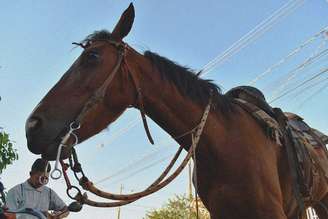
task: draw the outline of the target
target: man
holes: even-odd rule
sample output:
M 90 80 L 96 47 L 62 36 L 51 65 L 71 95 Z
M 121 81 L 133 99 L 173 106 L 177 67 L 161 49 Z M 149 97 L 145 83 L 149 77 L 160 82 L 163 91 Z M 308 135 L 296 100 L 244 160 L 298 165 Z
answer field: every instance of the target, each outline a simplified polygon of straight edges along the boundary
M 69 213 L 66 205 L 54 191 L 45 185 L 47 184 L 48 180 L 49 173 L 51 169 L 49 162 L 43 159 L 39 158 L 33 164 L 30 172 L 30 176 L 28 180 L 16 186 L 9 190 L 6 198 L 7 200 L 7 206 L 9 210 L 16 211 L 28 208 L 40 211 L 49 219 L 58 219 L 66 217 Z M 25 219 L 36 218 L 25 214 L 19 218 Z M 55 212 L 52 214 L 48 213 L 49 209 Z

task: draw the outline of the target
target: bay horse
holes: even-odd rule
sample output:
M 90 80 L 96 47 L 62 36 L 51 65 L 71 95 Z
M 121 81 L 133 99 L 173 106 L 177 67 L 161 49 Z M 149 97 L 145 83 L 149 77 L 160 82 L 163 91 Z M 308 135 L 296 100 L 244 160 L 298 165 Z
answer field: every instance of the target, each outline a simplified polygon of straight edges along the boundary
M 69 125 L 84 111 L 86 103 L 96 96 L 101 98 L 96 99 L 92 107 L 87 110 L 79 120 L 81 127 L 76 133 L 81 142 L 98 133 L 112 123 L 130 106 L 142 111 L 168 133 L 173 137 L 186 133 L 197 125 L 210 98 L 213 98 L 213 103 L 196 152 L 197 156 L 197 187 L 199 196 L 210 213 L 212 219 L 296 219 L 298 206 L 292 190 L 292 180 L 287 160 L 285 148 L 268 138 L 262 128 L 253 117 L 221 92 L 218 86 L 208 80 L 201 79 L 195 72 L 155 53 L 148 51 L 141 54 L 122 41 L 130 31 L 134 20 L 134 6 L 130 4 L 111 33 L 107 31 L 96 31 L 79 44 L 85 49 L 82 53 L 54 87 L 46 95 L 36 107 L 26 122 L 26 134 L 29 151 L 54 161 L 62 137 L 67 133 Z M 326 179 L 322 175 L 315 188 L 315 196 L 304 204 L 314 207 L 321 219 L 327 219 L 328 215 L 325 210 L 328 205 L 328 187 Z M 187 150 L 191 144 L 190 134 L 175 140 Z M 63 159 L 69 157 L 69 151 L 64 148 L 61 154 Z

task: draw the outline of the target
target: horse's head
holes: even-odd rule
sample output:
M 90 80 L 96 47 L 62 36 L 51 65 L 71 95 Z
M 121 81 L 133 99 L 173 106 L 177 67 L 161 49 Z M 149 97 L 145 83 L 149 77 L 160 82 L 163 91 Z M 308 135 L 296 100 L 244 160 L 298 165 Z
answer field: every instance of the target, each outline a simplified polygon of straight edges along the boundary
M 42 154 L 45 158 L 54 159 L 59 144 L 64 135 L 68 132 L 69 127 L 72 122 L 79 123 L 82 127 L 76 131 L 80 142 L 96 134 L 105 128 L 122 114 L 127 107 L 134 104 L 136 100 L 136 89 L 128 69 L 126 71 L 125 58 L 126 44 L 121 40 L 130 32 L 134 18 L 134 9 L 131 3 L 121 17 L 111 34 L 103 31 L 91 35 L 80 45 L 84 48 L 83 52 L 59 81 L 48 93 L 36 107 L 26 122 L 26 135 L 29 150 L 36 154 Z M 67 157 L 69 152 L 64 150 L 62 156 Z

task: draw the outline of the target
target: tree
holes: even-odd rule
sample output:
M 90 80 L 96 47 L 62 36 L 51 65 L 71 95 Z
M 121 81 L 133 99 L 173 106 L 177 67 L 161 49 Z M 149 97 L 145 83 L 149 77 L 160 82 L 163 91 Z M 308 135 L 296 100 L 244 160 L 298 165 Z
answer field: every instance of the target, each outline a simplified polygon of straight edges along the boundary
M 191 198 L 186 197 L 186 195 L 180 195 L 182 196 L 177 195 L 173 199 L 169 199 L 168 201 L 162 208 L 153 210 L 147 213 L 145 218 L 143 219 L 196 219 L 196 212 L 195 208 L 193 204 L 194 200 Z M 199 212 L 199 219 L 210 219 L 210 218 L 207 211 L 203 209 L 202 208 Z
M 7 134 L 0 126 L 0 175 L 4 169 L 10 164 L 12 164 L 12 162 L 18 159 L 18 157 L 17 150 L 13 148 L 13 143 L 9 138 L 9 134 Z M 0 97 L 0 102 L 1 100 L 1 95 Z M 0 67 L 1 69 L 1 65 Z
M 1 126 L 0 129 L 0 175 L 4 169 L 10 164 L 12 164 L 12 162 L 18 159 L 18 157 L 17 150 L 13 148 L 13 143 L 9 138 L 9 134 L 8 134 L 1 129 Z
M 1 127 L 0 128 L 0 175 L 4 169 L 15 160 L 19 159 L 18 158 L 17 150 L 13 148 L 13 142 L 9 139 L 9 135 L 3 131 Z M 4 187 L 1 181 L 0 182 L 0 206 L 1 208 L 5 202 L 5 198 Z

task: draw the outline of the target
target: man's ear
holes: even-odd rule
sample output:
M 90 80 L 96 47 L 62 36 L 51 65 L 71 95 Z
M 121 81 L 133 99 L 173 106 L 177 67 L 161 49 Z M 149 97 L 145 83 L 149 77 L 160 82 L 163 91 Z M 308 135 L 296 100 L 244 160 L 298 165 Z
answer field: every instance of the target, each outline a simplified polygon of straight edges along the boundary
M 132 3 L 130 3 L 129 7 L 125 10 L 121 16 L 119 21 L 116 25 L 111 35 L 112 35 L 113 39 L 120 41 L 126 36 L 127 36 L 131 29 L 134 21 L 135 14 L 134 7 Z

